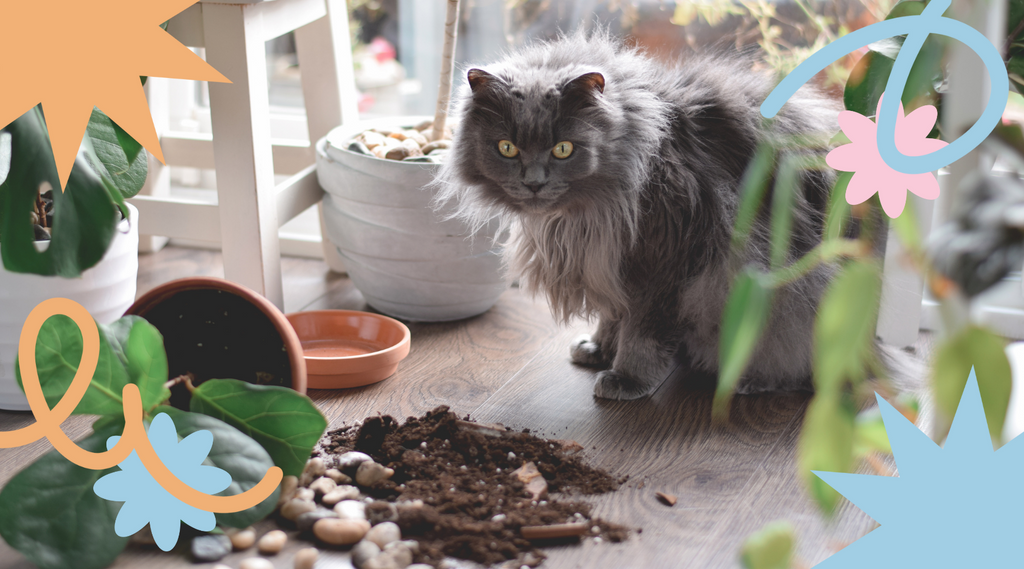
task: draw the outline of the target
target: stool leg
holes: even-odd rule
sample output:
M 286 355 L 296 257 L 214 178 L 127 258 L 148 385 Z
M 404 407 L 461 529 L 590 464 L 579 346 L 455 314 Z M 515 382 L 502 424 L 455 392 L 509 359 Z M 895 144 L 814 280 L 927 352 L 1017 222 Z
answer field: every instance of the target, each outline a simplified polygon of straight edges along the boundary
M 262 33 L 262 21 L 258 14 L 246 6 L 208 3 L 203 5 L 204 35 L 207 60 L 233 83 L 209 83 L 209 89 L 225 275 L 227 279 L 253 289 L 282 309 L 283 300 L 274 173 L 270 129 L 265 43 Z
M 357 96 L 354 81 L 346 4 L 341 0 L 326 0 L 327 16 L 296 30 L 296 46 L 305 101 L 310 142 L 313 146 L 334 127 L 358 120 Z M 336 272 L 345 272 L 344 264 L 336 249 L 322 231 L 323 253 L 328 266 Z M 323 227 L 323 204 L 318 204 L 320 219 Z
M 157 77 L 149 77 L 145 89 L 156 130 L 160 135 L 169 129 L 168 96 L 168 83 L 169 79 Z M 170 169 L 150 155 L 148 159 L 148 174 L 144 187 L 138 194 L 142 195 L 164 197 L 170 195 Z M 139 253 L 159 252 L 169 241 L 168 237 L 140 234 L 139 239 Z

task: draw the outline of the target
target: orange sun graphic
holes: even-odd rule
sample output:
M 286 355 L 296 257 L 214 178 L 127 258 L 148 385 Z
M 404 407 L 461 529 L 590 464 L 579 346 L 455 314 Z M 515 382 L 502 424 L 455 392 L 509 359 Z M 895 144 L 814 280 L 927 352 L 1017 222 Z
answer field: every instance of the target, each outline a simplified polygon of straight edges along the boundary
M 162 29 L 160 25 L 198 0 L 5 0 L 0 5 L 0 65 L 0 128 L 7 125 L 41 102 L 44 113 L 62 190 L 66 184 L 93 108 L 97 107 L 163 163 L 162 153 L 140 79 L 145 76 L 228 82 L 226 78 Z

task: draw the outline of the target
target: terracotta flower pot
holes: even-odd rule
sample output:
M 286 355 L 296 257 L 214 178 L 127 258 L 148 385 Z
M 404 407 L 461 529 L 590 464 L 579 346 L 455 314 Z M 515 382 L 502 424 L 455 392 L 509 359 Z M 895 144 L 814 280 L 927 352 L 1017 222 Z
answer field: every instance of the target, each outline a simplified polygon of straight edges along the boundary
M 138 299 L 125 313 L 144 317 L 162 333 L 167 354 L 170 378 L 190 372 L 196 376 L 196 383 L 215 378 L 231 378 L 258 384 L 287 386 L 304 395 L 307 388 L 307 373 L 301 342 L 282 312 L 266 299 L 248 288 L 219 278 L 194 277 L 171 281 L 151 290 Z M 186 391 L 172 393 L 171 403 L 179 407 L 189 399 Z

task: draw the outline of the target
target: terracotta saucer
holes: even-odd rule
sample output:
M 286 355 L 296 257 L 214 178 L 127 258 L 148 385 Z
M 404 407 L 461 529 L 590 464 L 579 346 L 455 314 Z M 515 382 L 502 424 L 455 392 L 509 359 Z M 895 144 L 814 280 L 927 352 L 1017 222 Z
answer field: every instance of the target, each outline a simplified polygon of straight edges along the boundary
M 394 374 L 400 361 L 409 354 L 411 339 L 410 330 L 399 321 L 385 316 L 366 312 L 343 310 L 324 310 L 294 313 L 286 316 L 299 338 L 304 352 L 307 371 L 307 384 L 310 389 L 332 389 L 358 387 L 381 381 Z

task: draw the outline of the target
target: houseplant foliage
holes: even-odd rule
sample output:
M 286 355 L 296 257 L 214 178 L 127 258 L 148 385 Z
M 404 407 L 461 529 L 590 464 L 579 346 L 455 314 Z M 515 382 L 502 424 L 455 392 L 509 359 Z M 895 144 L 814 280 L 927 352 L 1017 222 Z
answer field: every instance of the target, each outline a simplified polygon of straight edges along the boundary
M 213 433 L 213 446 L 204 463 L 228 471 L 233 482 L 220 495 L 237 495 L 258 484 L 270 466 L 279 465 L 287 476 L 299 474 L 312 449 L 325 430 L 328 423 L 309 398 L 288 388 L 252 385 L 232 379 L 210 379 L 194 389 L 189 411 L 168 406 L 168 366 L 162 335 L 142 317 L 128 316 L 108 325 L 99 325 L 100 351 L 95 375 L 74 414 L 97 415 L 92 434 L 78 444 L 90 451 L 103 451 L 108 437 L 120 435 L 124 427 L 121 392 L 128 382 L 139 386 L 146 425 L 162 412 L 172 417 L 179 440 L 203 429 Z M 99 499 L 92 488 L 97 479 L 117 470 L 93 471 L 78 467 L 53 450 L 14 476 L 0 492 L 0 536 L 41 569 L 65 568 L 96 569 L 109 565 L 129 542 L 115 533 L 115 520 L 122 504 Z M 60 315 L 49 318 L 42 326 L 36 344 L 36 362 L 43 394 L 50 407 L 58 402 L 71 384 L 82 356 L 82 336 L 73 319 Z M 273 512 L 280 494 L 276 490 L 268 499 L 245 511 L 215 515 L 219 526 L 245 528 Z M 68 516 L 68 508 L 74 506 L 76 515 Z M 20 386 L 20 365 L 15 364 Z
M 760 333 L 759 320 L 746 314 L 766 312 L 771 290 L 779 279 L 826 260 L 838 263 L 841 271 L 820 304 L 815 330 L 814 381 L 816 391 L 804 419 L 797 464 L 813 498 L 825 514 L 833 513 L 840 495 L 809 472 L 813 470 L 851 472 L 862 458 L 881 475 L 892 475 L 878 457 L 892 453 L 877 408 L 868 407 L 873 391 L 877 391 L 913 420 L 917 412 L 914 401 L 896 399 L 871 351 L 862 349 L 873 341 L 881 266 L 867 247 L 859 246 L 872 233 L 884 236 L 884 226 L 872 226 L 870 210 L 879 208 L 877 198 L 852 208 L 844 198 L 852 173 L 839 173 L 825 229 L 824 243 L 805 257 L 775 267 L 768 273 L 741 274 L 733 289 L 723 322 L 723 330 L 741 330 L 730 337 L 723 335 L 720 357 L 724 369 L 740 369 L 722 377 L 717 397 L 718 409 L 724 410 L 735 380 L 745 367 L 750 347 Z M 1024 208 L 1024 134 L 1018 125 L 998 125 L 978 150 L 998 157 L 1013 171 L 1010 176 L 976 172 L 964 180 L 952 219 L 933 231 L 929 243 L 922 242 L 912 207 L 890 222 L 907 253 L 908 260 L 925 278 L 930 291 L 939 302 L 942 327 L 927 372 L 935 408 L 932 436 L 940 441 L 946 436 L 971 367 L 975 366 L 990 434 L 997 447 L 1001 442 L 1012 382 L 1003 337 L 970 320 L 970 301 L 1024 262 L 1024 231 L 1019 218 Z M 845 109 L 873 116 L 904 38 L 896 37 L 872 44 L 851 72 L 844 91 Z M 958 78 L 946 65 L 948 39 L 931 34 L 915 61 L 901 101 L 907 113 L 927 104 L 941 108 L 946 84 Z M 1003 52 L 1011 87 L 1019 90 L 1024 84 L 1024 0 L 1009 0 L 1006 42 Z M 791 567 L 789 555 L 775 556 L 772 549 L 782 542 L 764 539 L 772 530 L 767 527 L 747 540 L 741 556 L 745 567 Z M 752 175 L 748 177 L 742 212 L 761 208 L 763 190 Z M 771 206 L 773 242 L 788 243 L 786 227 L 782 210 Z M 920 14 L 928 2 L 906 1 L 895 4 L 887 18 Z M 857 241 L 842 239 L 842 227 L 853 218 L 859 219 L 864 230 Z M 780 175 L 772 197 L 772 206 L 796 188 Z M 779 559 L 778 564 L 758 564 L 757 559 Z M 943 138 L 939 124 L 928 136 Z M 759 155 L 769 155 L 778 149 L 763 149 Z M 820 161 L 808 167 L 825 168 Z
M 0 253 L 5 270 L 16 272 L 75 277 L 101 260 L 114 236 L 118 222 L 128 215 L 124 200 L 137 194 L 144 185 L 148 168 L 147 155 L 136 142 L 99 110 L 94 109 L 66 187 L 61 192 L 42 109 L 36 106 L 0 131 Z M 50 244 L 45 251 L 39 253 L 34 244 L 35 237 L 30 216 L 39 195 L 50 189 L 53 199 L 53 225 Z

